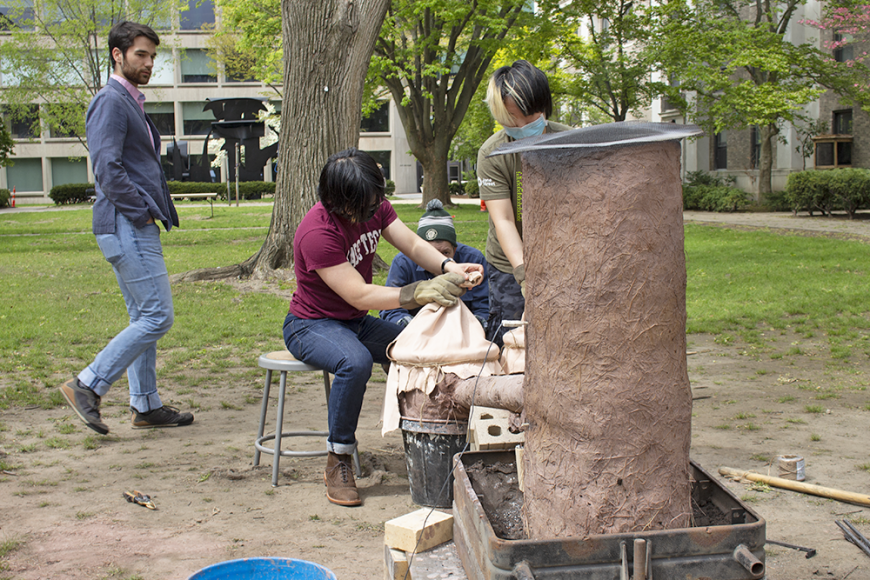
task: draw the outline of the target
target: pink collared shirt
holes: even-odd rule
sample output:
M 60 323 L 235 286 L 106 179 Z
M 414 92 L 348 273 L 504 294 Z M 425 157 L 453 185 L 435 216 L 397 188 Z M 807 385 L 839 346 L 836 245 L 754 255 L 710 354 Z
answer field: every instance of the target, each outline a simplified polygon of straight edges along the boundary
M 146 99 L 145 95 L 134 85 L 128 80 L 120 75 L 112 74 L 111 78 L 117 81 L 124 87 L 137 103 L 144 114 L 144 103 Z M 152 134 L 153 145 L 156 151 L 158 145 Z M 150 131 L 150 125 L 149 127 L 149 133 Z

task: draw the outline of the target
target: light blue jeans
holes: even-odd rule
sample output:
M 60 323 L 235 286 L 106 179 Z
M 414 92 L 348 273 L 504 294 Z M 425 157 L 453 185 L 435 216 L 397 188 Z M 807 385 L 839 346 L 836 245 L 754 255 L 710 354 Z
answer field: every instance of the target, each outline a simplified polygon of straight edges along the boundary
M 112 385 L 127 371 L 130 391 L 130 406 L 141 412 L 148 412 L 162 406 L 156 387 L 156 343 L 173 326 L 174 310 L 168 274 L 163 257 L 159 226 L 152 223 L 140 229 L 119 213 L 115 214 L 115 233 L 97 235 L 96 240 L 106 260 L 112 265 L 129 314 L 130 325 L 110 341 L 89 366 L 78 375 L 80 382 L 103 397 Z

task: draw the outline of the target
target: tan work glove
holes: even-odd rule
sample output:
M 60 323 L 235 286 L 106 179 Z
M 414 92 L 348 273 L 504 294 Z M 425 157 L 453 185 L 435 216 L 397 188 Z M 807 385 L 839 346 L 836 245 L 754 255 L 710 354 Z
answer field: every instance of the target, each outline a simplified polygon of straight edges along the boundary
M 435 301 L 442 306 L 452 306 L 456 304 L 458 297 L 462 296 L 466 291 L 459 285 L 466 281 L 463 275 L 456 273 L 448 273 L 436 277 L 431 280 L 420 281 L 405 286 L 400 289 L 400 307 L 406 309 L 413 309 Z
M 525 271 L 524 264 L 520 264 L 513 268 L 513 274 L 517 282 L 521 288 L 521 293 L 524 298 L 525 296 Z

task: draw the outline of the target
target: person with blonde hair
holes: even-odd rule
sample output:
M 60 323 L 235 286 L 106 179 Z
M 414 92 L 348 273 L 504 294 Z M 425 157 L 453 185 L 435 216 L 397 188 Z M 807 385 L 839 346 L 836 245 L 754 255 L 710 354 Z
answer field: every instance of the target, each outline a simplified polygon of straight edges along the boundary
M 549 121 L 553 106 L 548 80 L 544 73 L 525 60 L 518 60 L 511 65 L 498 68 L 490 79 L 486 100 L 493 118 L 504 127 L 488 139 L 479 150 L 477 175 L 481 199 L 485 201 L 489 216 L 489 228 L 486 246 L 490 300 L 490 312 L 487 337 L 502 347 L 505 328 L 501 327 L 501 321 L 509 319 L 520 319 L 524 310 L 525 270 L 522 239 L 522 166 L 520 154 L 487 157 L 498 147 L 509 142 L 548 133 L 570 130 L 569 126 Z

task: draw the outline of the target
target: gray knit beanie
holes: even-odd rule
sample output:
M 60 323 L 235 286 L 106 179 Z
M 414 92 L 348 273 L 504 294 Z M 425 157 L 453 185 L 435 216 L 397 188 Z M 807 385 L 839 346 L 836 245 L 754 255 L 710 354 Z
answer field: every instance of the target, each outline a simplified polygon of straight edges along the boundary
M 452 217 L 448 212 L 444 210 L 441 200 L 433 199 L 427 205 L 427 210 L 420 219 L 417 230 L 417 234 L 426 241 L 431 241 L 442 240 L 450 242 L 453 246 L 457 246 L 455 230 Z

